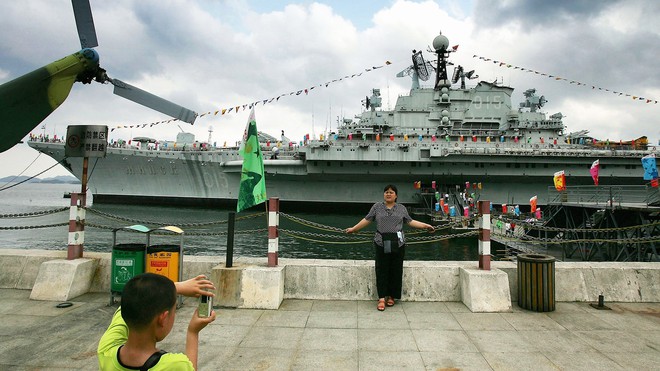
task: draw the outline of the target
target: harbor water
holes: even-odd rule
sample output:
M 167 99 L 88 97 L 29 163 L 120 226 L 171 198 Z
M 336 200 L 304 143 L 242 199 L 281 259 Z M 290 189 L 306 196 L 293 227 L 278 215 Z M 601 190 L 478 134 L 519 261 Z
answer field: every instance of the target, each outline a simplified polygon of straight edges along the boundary
M 111 252 L 113 244 L 112 229 L 137 224 L 153 228 L 169 225 L 180 226 L 185 232 L 183 241 L 184 253 L 188 255 L 225 255 L 227 245 L 227 218 L 232 210 L 213 208 L 171 207 L 138 205 L 94 204 L 88 200 L 89 210 L 86 215 L 84 251 Z M 68 225 L 45 228 L 27 228 L 23 227 L 68 223 L 69 215 L 68 210 L 43 216 L 15 218 L 15 214 L 25 214 L 68 207 L 71 201 L 63 196 L 66 192 L 80 192 L 80 184 L 59 184 L 25 183 L 14 187 L 0 191 L 0 242 L 0 248 L 67 250 Z M 280 211 L 296 218 L 280 217 L 279 257 L 285 258 L 369 260 L 375 258 L 370 234 L 355 236 L 328 230 L 324 226 L 344 229 L 357 223 L 370 210 L 358 208 L 340 213 L 289 213 L 284 206 Z M 445 228 L 432 235 L 407 228 L 409 243 L 406 252 L 406 260 L 469 261 L 478 259 L 478 245 L 477 236 L 446 238 L 441 237 L 453 233 Z M 234 257 L 266 257 L 268 244 L 267 231 L 267 216 L 264 205 L 263 210 L 256 208 L 236 214 Z M 139 233 L 117 232 L 117 243 L 146 242 L 146 237 Z M 151 243 L 180 243 L 177 236 L 154 236 Z M 412 243 L 411 237 L 424 237 L 437 236 L 434 242 Z M 365 231 L 375 230 L 372 223 Z M 9 225 L 22 228 L 8 230 Z

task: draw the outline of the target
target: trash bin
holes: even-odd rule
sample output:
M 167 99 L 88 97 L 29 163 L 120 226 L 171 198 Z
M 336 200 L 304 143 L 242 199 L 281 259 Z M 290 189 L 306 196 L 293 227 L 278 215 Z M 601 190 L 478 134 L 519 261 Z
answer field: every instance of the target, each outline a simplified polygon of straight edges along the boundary
M 113 229 L 113 242 L 111 256 L 110 301 L 110 306 L 115 303 L 114 297 L 121 294 L 126 283 L 132 278 L 137 275 L 145 272 L 145 257 L 146 243 L 129 243 L 117 244 L 117 232 L 136 232 L 145 233 L 150 230 L 146 227 L 138 224 L 134 225 Z
M 517 258 L 518 282 L 518 305 L 522 308 L 539 312 L 547 312 L 555 310 L 555 257 L 541 254 L 519 254 Z
M 179 271 L 180 265 L 180 245 L 164 245 L 153 245 L 147 247 L 146 268 L 146 272 L 154 273 L 168 277 L 174 282 L 180 281 L 180 275 Z
M 126 243 L 113 246 L 111 257 L 111 291 L 115 293 L 121 293 L 125 285 L 130 279 L 139 274 L 144 273 L 145 269 L 145 253 L 146 245 L 138 243 Z

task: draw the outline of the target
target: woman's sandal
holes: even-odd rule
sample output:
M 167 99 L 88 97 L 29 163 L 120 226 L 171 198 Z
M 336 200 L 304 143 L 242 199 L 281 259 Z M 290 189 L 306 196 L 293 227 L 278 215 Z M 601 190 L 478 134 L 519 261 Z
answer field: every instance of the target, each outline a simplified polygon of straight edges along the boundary
M 377 308 L 379 311 L 384 311 L 385 309 L 385 300 L 383 299 L 379 299 L 378 303 Z
M 388 297 L 386 301 L 386 305 L 389 307 L 390 307 L 394 306 L 395 302 L 394 298 L 390 297 Z

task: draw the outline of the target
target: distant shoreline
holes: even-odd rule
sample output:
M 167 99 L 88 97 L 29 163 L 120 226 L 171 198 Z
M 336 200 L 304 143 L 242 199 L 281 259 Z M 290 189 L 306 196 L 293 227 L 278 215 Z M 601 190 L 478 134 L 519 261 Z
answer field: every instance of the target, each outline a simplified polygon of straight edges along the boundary
M 34 178 L 27 176 L 8 176 L 6 177 L 0 178 L 0 183 L 7 183 L 5 182 L 17 183 L 26 181 L 26 183 L 31 183 L 54 184 L 80 184 L 80 180 L 72 176 L 61 176 L 45 178 Z

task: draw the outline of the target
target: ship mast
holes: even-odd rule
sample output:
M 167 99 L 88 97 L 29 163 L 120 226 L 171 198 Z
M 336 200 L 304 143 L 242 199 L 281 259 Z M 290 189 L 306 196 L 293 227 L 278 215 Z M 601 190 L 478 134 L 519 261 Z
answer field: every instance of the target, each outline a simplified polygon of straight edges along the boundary
M 451 87 L 451 83 L 448 78 L 447 73 L 447 67 L 446 65 L 449 54 L 448 47 L 449 43 L 448 38 L 440 33 L 439 35 L 434 38 L 433 43 L 433 47 L 437 55 L 437 60 L 436 79 L 434 89 L 439 90 L 444 87 Z

